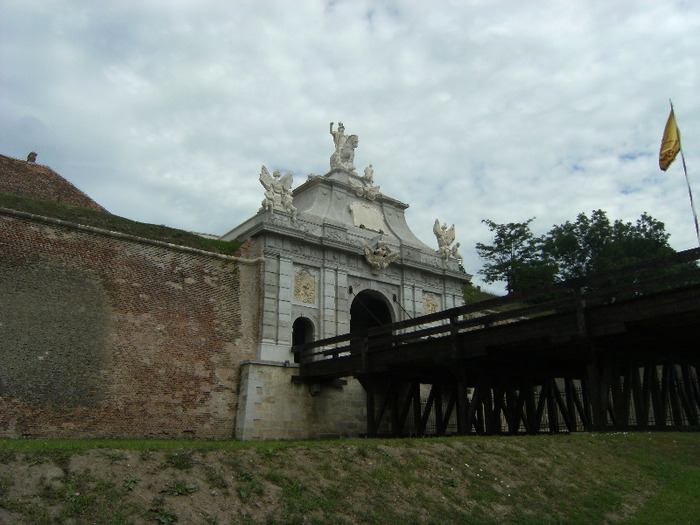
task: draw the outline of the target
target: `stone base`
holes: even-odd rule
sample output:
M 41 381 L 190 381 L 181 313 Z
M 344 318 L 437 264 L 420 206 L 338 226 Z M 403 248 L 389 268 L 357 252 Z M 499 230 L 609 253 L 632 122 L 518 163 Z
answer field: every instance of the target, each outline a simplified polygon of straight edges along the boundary
M 343 386 L 313 385 L 293 382 L 291 378 L 299 373 L 298 366 L 266 361 L 246 361 L 241 366 L 240 391 L 235 433 L 236 440 L 313 439 L 332 437 L 354 437 L 366 432 L 366 398 L 364 390 L 356 380 L 348 378 L 348 384 Z

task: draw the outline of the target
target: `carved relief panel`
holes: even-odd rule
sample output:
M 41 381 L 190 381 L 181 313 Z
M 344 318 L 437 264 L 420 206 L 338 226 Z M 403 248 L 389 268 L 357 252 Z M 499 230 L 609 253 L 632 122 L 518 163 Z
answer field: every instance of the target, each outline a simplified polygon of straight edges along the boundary
M 435 313 L 440 311 L 440 306 L 438 301 L 434 298 L 430 296 L 424 296 L 423 305 L 423 311 L 424 315 Z
M 316 303 L 316 279 L 307 269 L 303 269 L 295 273 L 294 282 L 294 300 L 301 303 L 312 305 Z

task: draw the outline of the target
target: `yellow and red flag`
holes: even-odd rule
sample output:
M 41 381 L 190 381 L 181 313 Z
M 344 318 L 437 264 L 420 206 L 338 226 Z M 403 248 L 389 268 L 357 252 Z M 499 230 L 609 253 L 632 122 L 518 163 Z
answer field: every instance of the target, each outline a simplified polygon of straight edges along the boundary
M 665 172 L 675 159 L 680 150 L 680 133 L 677 127 L 673 109 L 672 108 L 667 121 L 662 140 L 659 157 L 659 165 L 661 170 Z

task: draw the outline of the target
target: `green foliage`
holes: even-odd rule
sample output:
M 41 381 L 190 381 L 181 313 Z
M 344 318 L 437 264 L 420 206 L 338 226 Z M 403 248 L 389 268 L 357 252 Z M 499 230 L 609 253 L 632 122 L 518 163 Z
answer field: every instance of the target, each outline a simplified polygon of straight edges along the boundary
M 189 484 L 184 481 L 180 480 L 175 480 L 167 485 L 165 489 L 160 491 L 171 495 L 180 496 L 189 495 L 194 493 L 198 490 L 198 486 L 194 484 Z
M 493 245 L 486 245 L 478 242 L 475 249 L 481 258 L 486 260 L 483 269 L 478 272 L 484 276 L 486 282 L 505 281 L 508 293 L 551 282 L 555 271 L 553 265 L 542 256 L 541 239 L 535 238 L 530 229 L 530 224 L 534 217 L 524 222 L 516 223 L 499 224 L 487 219 L 483 221 L 494 235 Z
M 0 497 L 4 496 L 8 492 L 9 488 L 13 485 L 13 480 L 12 476 L 9 472 L 8 474 L 0 474 Z
M 634 224 L 617 220 L 611 224 L 605 212 L 600 209 L 592 212 L 590 217 L 583 213 L 578 215 L 576 222 L 568 222 L 554 227 L 541 239 L 544 255 L 556 264 L 558 280 L 565 280 L 608 271 L 648 259 L 673 254 L 674 250 L 668 244 L 669 235 L 665 230 L 664 224 L 645 213 Z
M 210 487 L 213 488 L 223 490 L 228 488 L 228 483 L 221 472 L 212 466 L 208 465 L 205 468 L 206 475 L 206 479 Z
M 616 220 L 612 224 L 603 210 L 594 210 L 589 217 L 584 212 L 578 215 L 576 221 L 553 226 L 549 232 L 536 238 L 529 229 L 533 218 L 521 223 L 498 224 L 488 220 L 483 221 L 494 234 L 493 245 L 476 244 L 478 255 L 485 261 L 483 269 L 479 271 L 488 283 L 505 281 L 508 293 L 561 281 L 609 271 L 652 258 L 665 256 L 674 253 L 668 242 L 669 237 L 664 224 L 645 213 L 634 223 Z
M 37 215 L 60 219 L 69 222 L 122 233 L 139 237 L 226 255 L 233 255 L 239 247 L 241 243 L 206 238 L 190 232 L 160 225 L 147 224 L 134 221 L 105 212 L 76 206 L 70 206 L 48 201 L 40 201 L 32 199 L 8 194 L 0 193 L 0 206 Z
M 129 477 L 125 478 L 122 484 L 122 487 L 126 493 L 134 489 L 138 484 L 140 480 L 140 478 L 136 477 Z
M 162 507 L 155 507 L 148 510 L 148 516 L 150 520 L 163 525 L 168 525 L 177 521 L 177 515 L 170 511 Z
M 483 291 L 479 286 L 475 286 L 471 283 L 466 283 L 462 288 L 463 296 L 465 304 L 470 304 L 492 299 L 497 297 L 496 295 Z
M 194 463 L 193 458 L 193 450 L 183 449 L 185 450 L 179 450 L 166 454 L 166 463 L 171 466 L 181 470 L 188 470 L 192 467 Z
M 248 469 L 241 469 L 237 475 L 238 485 L 237 483 L 237 488 L 242 499 L 247 499 L 252 494 L 262 494 L 263 490 L 263 485 Z

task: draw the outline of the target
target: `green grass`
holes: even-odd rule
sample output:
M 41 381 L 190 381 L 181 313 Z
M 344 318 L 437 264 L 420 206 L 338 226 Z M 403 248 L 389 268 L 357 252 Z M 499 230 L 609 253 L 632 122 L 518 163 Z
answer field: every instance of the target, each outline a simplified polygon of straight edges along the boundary
M 189 247 L 205 251 L 227 255 L 233 255 L 242 243 L 209 239 L 190 232 L 169 227 L 138 222 L 114 215 L 109 213 L 76 206 L 70 206 L 48 201 L 40 201 L 32 199 L 8 194 L 0 193 L 0 206 L 37 215 L 54 218 L 77 224 L 113 231 L 147 239 L 160 241 L 176 245 Z
M 500 296 L 487 292 L 483 291 L 480 287 L 476 287 L 470 283 L 466 283 L 462 288 L 465 304 L 469 304 L 476 303 L 487 300 L 492 299 L 499 297 Z
M 349 439 L 326 441 L 246 443 L 232 441 L 68 440 L 0 440 L 0 508 L 19 514 L 26 523 L 113 523 L 146 522 L 167 523 L 187 521 L 183 507 L 203 496 L 221 498 L 230 510 L 227 515 L 212 507 L 199 521 L 213 523 L 471 523 L 482 524 L 613 523 L 617 524 L 694 523 L 700 514 L 700 433 L 583 433 L 571 435 L 507 437 L 470 437 L 411 439 Z M 50 462 L 63 467 L 64 477 L 44 484 L 36 498 L 19 500 L 10 497 L 21 474 L 17 468 L 36 469 Z M 92 450 L 106 468 L 124 468 L 127 462 L 145 462 L 150 468 L 112 479 L 101 472 L 71 471 L 71 456 Z M 146 491 L 151 505 L 135 505 L 131 495 Z

